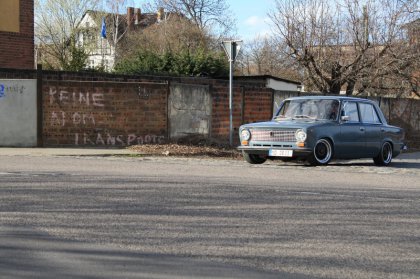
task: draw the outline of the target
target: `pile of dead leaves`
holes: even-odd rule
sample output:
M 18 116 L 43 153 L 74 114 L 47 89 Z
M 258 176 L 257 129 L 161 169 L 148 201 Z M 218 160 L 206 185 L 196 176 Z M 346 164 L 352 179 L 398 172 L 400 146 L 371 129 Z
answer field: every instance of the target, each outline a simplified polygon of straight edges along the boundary
M 132 150 L 134 150 L 140 154 L 143 154 L 157 156 L 167 156 L 190 157 L 206 157 L 227 158 L 234 159 L 241 158 L 241 153 L 233 148 L 223 146 L 205 145 L 198 145 L 175 143 L 169 143 L 167 144 L 151 144 L 137 145 L 129 147 Z
M 235 148 L 230 146 L 224 142 L 221 142 L 200 136 L 201 135 L 192 135 L 181 138 L 176 141 L 162 144 L 147 144 L 131 146 L 129 148 L 141 154 L 157 156 L 166 156 L 189 157 L 204 157 L 219 158 L 238 159 L 242 159 L 242 154 Z
M 135 145 L 128 148 L 134 150 L 140 154 L 159 156 L 195 157 L 206 157 L 217 158 L 238 159 L 242 159 L 242 154 L 235 148 L 224 142 L 221 142 L 203 137 L 199 135 L 190 135 L 190 136 L 178 139 L 178 141 L 161 144 L 149 144 Z

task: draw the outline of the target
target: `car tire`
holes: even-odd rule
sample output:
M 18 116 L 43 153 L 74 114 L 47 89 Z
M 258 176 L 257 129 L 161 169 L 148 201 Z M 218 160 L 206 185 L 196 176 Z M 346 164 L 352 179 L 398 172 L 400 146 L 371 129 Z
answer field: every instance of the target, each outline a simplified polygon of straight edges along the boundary
M 327 165 L 331 160 L 333 156 L 333 146 L 330 140 L 324 138 L 318 140 L 315 145 L 312 153 L 308 158 L 307 160 L 309 164 L 313 166 L 320 165 Z
M 381 149 L 379 153 L 376 157 L 373 158 L 375 164 L 379 166 L 387 166 L 391 163 L 393 154 L 393 150 L 392 146 L 390 142 L 384 142 L 381 147 Z
M 263 157 L 259 155 L 255 154 L 250 154 L 242 151 L 244 159 L 249 163 L 252 164 L 262 164 L 268 159 L 265 157 Z

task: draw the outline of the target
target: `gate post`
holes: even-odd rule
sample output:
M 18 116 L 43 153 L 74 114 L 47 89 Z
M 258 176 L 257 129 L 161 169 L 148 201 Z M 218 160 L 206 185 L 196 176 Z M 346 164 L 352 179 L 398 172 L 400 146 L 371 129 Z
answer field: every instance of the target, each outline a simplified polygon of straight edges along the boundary
M 42 79 L 43 81 L 42 74 L 42 66 L 41 64 L 37 64 L 37 69 L 36 73 L 37 81 L 37 146 L 39 147 L 43 147 L 43 98 L 43 94 L 42 89 L 43 91 L 43 86 Z

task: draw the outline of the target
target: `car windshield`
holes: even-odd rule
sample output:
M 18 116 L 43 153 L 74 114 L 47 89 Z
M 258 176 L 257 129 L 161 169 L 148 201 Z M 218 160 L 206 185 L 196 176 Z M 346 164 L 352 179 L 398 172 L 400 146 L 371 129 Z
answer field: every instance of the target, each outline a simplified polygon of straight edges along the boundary
M 275 120 L 293 120 L 297 119 L 320 120 L 337 120 L 338 116 L 339 106 L 339 101 L 332 99 L 297 99 L 293 100 L 286 100 L 283 104 L 281 108 L 276 115 Z

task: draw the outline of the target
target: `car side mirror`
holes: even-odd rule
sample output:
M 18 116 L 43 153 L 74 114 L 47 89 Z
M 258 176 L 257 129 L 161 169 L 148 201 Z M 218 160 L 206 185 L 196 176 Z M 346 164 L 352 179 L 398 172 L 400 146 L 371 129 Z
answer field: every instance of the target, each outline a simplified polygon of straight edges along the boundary
M 344 122 L 348 122 L 350 119 L 350 117 L 346 115 L 342 116 L 341 117 L 341 121 Z

